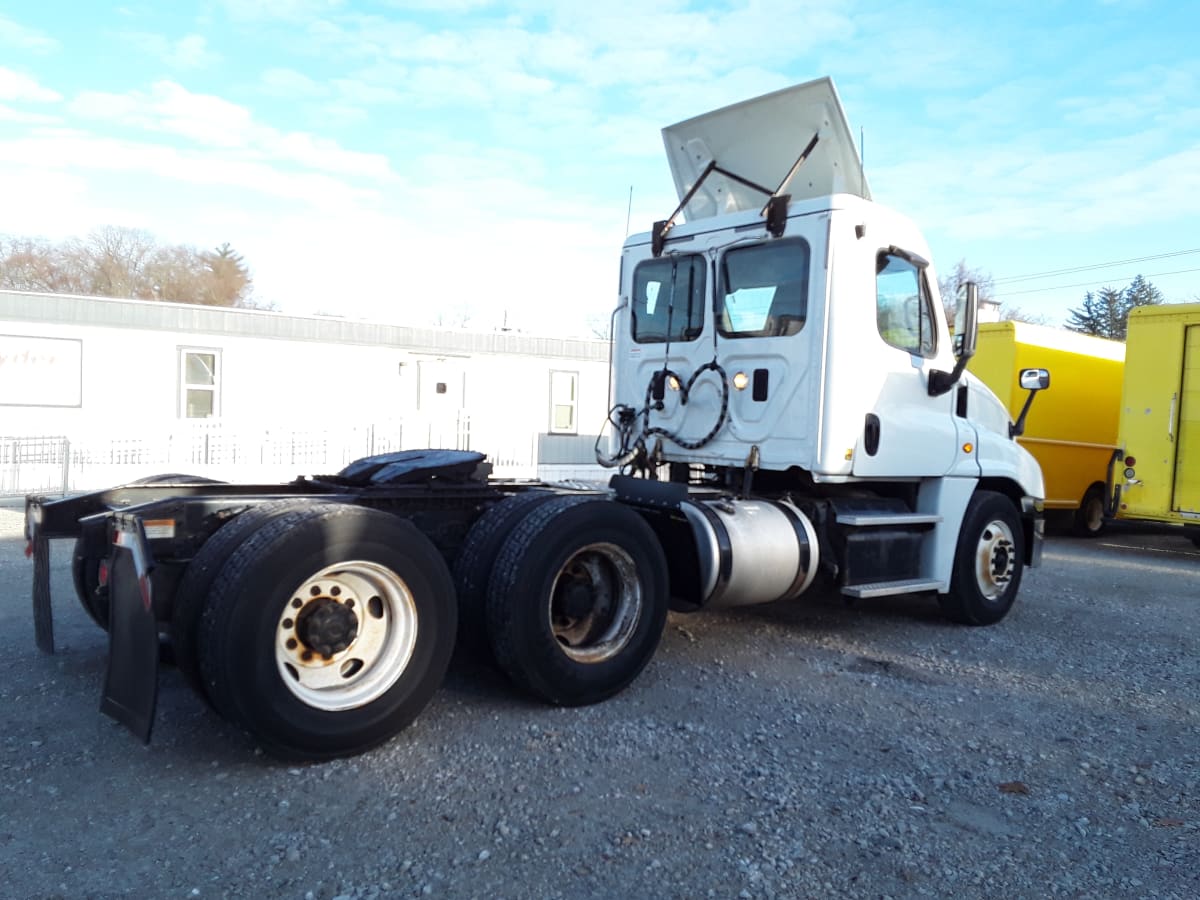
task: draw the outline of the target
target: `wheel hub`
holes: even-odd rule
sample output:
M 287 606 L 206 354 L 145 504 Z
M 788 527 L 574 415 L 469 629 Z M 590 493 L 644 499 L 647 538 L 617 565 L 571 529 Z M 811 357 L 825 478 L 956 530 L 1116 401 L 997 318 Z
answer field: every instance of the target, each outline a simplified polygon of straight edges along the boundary
M 303 644 L 315 653 L 327 658 L 348 648 L 358 634 L 358 616 L 351 608 L 331 598 L 321 597 L 307 603 L 296 618 L 296 635 Z
M 579 549 L 560 569 L 552 587 L 548 612 L 551 631 L 560 648 L 570 659 L 580 663 L 600 663 L 612 658 L 621 652 L 633 635 L 642 612 L 642 592 L 634 561 L 623 548 L 611 543 L 596 543 Z
M 576 577 L 566 584 L 557 598 L 559 610 L 563 618 L 574 621 L 586 617 L 592 610 L 594 603 L 588 583 Z
M 979 548 L 980 554 L 977 564 L 977 575 L 981 592 L 989 599 L 996 599 L 1005 590 L 1012 580 L 1017 560 L 1016 548 L 1011 536 L 1001 523 L 992 523 L 982 533 Z

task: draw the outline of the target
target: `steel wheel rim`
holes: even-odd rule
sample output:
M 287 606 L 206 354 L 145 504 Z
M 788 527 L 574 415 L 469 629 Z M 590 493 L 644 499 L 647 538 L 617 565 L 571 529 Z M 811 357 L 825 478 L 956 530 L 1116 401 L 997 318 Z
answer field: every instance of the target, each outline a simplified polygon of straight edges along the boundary
M 414 598 L 403 579 L 390 569 L 372 562 L 355 560 L 327 566 L 304 580 L 291 594 L 275 625 L 275 659 L 281 680 L 291 694 L 310 707 L 326 711 L 338 711 L 361 707 L 379 698 L 395 684 L 411 660 L 417 639 L 418 619 Z
M 1100 529 L 1103 523 L 1103 503 L 1098 499 L 1090 499 L 1085 507 L 1085 523 L 1087 531 L 1094 533 Z
M 555 576 L 547 612 L 550 630 L 561 651 L 574 662 L 589 664 L 605 662 L 621 653 L 632 639 L 643 609 L 643 593 L 635 561 L 625 549 L 611 543 L 594 543 L 579 549 L 564 561 Z
M 1011 583 L 1015 569 L 1017 556 L 1015 540 L 1010 526 L 1002 520 L 993 520 L 982 529 L 977 547 L 975 571 L 978 586 L 981 593 L 987 600 L 998 600 Z

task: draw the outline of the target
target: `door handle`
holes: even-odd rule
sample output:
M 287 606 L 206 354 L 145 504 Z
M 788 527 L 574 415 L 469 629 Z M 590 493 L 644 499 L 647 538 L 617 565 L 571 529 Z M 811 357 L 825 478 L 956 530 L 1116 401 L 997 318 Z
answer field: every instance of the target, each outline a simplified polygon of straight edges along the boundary
M 1168 420 L 1168 440 L 1174 443 L 1174 427 L 1177 403 L 1178 396 L 1177 392 L 1172 394 Z

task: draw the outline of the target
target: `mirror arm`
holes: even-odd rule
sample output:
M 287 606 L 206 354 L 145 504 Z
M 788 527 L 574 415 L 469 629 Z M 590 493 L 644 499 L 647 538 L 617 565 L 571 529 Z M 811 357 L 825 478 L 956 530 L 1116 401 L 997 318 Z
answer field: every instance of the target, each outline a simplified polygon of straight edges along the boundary
M 937 370 L 930 371 L 928 387 L 928 394 L 932 397 L 940 396 L 950 391 L 960 379 L 965 368 L 974 351 L 972 351 L 959 357 L 952 371 L 948 372 Z
M 1026 418 L 1038 389 L 1036 388 L 1030 390 L 1025 402 L 1016 421 L 1009 426 L 1009 437 L 1014 438 L 1023 435 L 1025 427 Z

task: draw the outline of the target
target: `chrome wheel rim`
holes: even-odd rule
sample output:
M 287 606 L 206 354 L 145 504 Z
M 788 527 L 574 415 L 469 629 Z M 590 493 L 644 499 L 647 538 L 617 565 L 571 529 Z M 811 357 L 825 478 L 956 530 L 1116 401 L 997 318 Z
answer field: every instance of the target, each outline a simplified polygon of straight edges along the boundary
M 404 580 L 390 569 L 369 561 L 346 561 L 320 570 L 301 583 L 291 594 L 278 619 L 275 631 L 275 659 L 281 679 L 293 696 L 309 706 L 329 712 L 362 707 L 379 698 L 395 684 L 411 660 L 417 639 L 418 625 L 415 601 Z
M 999 520 L 993 520 L 982 529 L 977 547 L 975 570 L 979 590 L 987 600 L 998 600 L 1011 582 L 1015 571 L 1017 556 L 1016 544 L 1012 530 L 1006 522 Z

